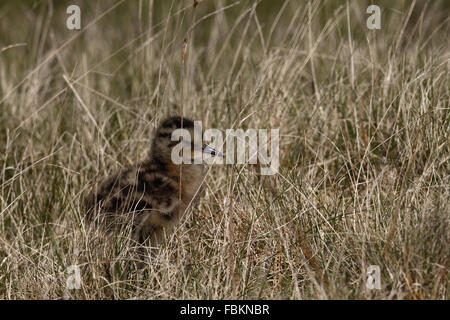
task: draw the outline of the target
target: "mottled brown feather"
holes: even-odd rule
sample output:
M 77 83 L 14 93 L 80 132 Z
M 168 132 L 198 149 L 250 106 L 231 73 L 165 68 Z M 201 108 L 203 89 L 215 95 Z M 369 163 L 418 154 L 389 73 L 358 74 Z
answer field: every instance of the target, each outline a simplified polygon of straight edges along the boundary
M 164 234 L 170 233 L 196 195 L 200 194 L 201 184 L 204 176 L 203 171 L 203 166 L 198 164 L 182 165 L 181 203 L 179 203 L 180 188 L 179 190 L 180 168 L 170 160 L 170 132 L 180 127 L 180 117 L 172 117 L 162 122 L 156 133 L 152 146 L 152 152 L 148 159 L 111 176 L 106 178 L 91 189 L 84 202 L 86 215 L 89 220 L 97 223 L 109 231 L 116 231 L 124 227 L 132 227 L 132 238 L 141 243 L 148 241 L 156 245 L 162 241 Z M 193 122 L 188 119 L 183 119 L 183 128 L 193 130 Z

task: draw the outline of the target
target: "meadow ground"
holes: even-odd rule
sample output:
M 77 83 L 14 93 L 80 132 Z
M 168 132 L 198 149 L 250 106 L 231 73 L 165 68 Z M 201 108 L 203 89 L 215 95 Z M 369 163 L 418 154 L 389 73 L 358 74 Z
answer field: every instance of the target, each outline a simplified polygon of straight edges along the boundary
M 449 299 L 449 120 L 450 7 L 446 1 L 244 1 L 200 0 L 194 17 L 192 1 L 1 1 L 0 6 L 0 298 L 5 299 L 182 299 Z M 143 268 L 138 267 L 133 245 L 125 231 L 111 239 L 83 222 L 79 199 L 89 183 L 146 157 L 155 124 L 168 114 L 180 114 L 203 122 L 203 128 L 280 128 L 280 174 L 261 177 L 258 165 L 213 165 L 205 182 L 205 196 L 184 218 L 177 231 Z M 81 7 L 81 31 L 66 29 L 66 7 L 75 3 Z M 368 4 L 378 4 L 381 9 L 381 30 L 369 30 L 366 25 Z M 367 268 L 372 265 L 380 266 L 381 289 L 367 290 Z M 68 289 L 67 283 L 72 264 L 80 268 L 81 289 Z M 181 64 L 184 37 L 188 36 L 186 62 Z

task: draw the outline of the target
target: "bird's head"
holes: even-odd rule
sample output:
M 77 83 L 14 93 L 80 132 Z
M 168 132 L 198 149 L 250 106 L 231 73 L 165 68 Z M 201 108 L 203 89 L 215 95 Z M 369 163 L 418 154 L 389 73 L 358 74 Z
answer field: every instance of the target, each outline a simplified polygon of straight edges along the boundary
M 205 153 L 215 156 L 223 156 L 222 154 L 206 144 L 195 144 L 195 135 L 202 137 L 203 132 L 194 132 L 199 129 L 194 127 L 194 123 L 192 120 L 178 116 L 173 116 L 162 121 L 157 130 L 153 141 L 152 152 L 153 157 L 166 164 L 178 164 L 172 158 L 174 154 L 177 155 L 181 153 L 179 151 L 183 146 L 185 151 L 190 149 L 190 152 L 182 152 L 182 157 L 190 163 L 194 163 L 194 159 Z

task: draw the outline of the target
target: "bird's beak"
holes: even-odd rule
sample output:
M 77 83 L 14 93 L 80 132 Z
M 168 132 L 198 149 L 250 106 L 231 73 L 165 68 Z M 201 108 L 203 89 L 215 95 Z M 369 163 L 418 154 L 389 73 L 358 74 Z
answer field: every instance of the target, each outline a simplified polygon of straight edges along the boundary
M 225 156 L 222 153 L 209 146 L 205 144 L 203 144 L 202 148 L 202 152 L 204 153 L 211 154 L 213 156 L 218 156 L 223 158 Z
M 202 145 L 202 146 L 195 144 L 193 144 L 194 148 L 192 151 L 197 150 L 201 150 L 203 154 L 204 153 L 209 154 L 213 156 L 218 156 L 223 158 L 225 157 L 224 154 L 205 144 Z M 191 142 L 187 140 L 183 140 L 182 143 L 186 146 L 192 147 L 190 146 L 192 146 Z

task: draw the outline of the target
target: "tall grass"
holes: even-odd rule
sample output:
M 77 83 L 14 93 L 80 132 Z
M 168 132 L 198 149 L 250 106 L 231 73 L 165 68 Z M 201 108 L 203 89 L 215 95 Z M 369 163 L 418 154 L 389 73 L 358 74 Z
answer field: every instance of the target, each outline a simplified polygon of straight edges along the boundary
M 30 1 L 1 3 L 0 12 L 0 297 L 4 299 L 72 298 L 77 299 L 256 299 L 448 299 L 449 186 L 449 5 L 444 1 L 376 1 L 382 9 L 381 30 L 366 29 L 366 9 L 373 1 L 199 1 L 194 24 L 192 1 L 76 1 L 82 12 L 82 31 L 72 31 L 65 28 L 66 8 L 75 1 Z M 93 182 L 147 156 L 155 124 L 166 115 L 183 113 L 185 117 L 203 121 L 203 128 L 280 128 L 280 173 L 274 176 L 260 176 L 257 165 L 212 166 L 205 184 L 206 194 L 184 218 L 178 231 L 141 266 L 136 260 L 135 247 L 125 232 L 110 238 L 85 223 L 80 208 L 81 195 Z M 366 289 L 366 270 L 369 265 L 381 266 L 381 290 Z M 79 265 L 82 283 L 80 290 L 66 288 L 68 266 Z M 184 68 L 182 64 L 183 41 L 189 32 L 191 36 Z

